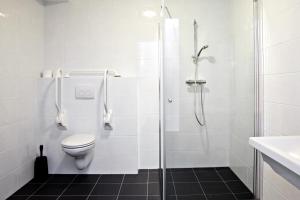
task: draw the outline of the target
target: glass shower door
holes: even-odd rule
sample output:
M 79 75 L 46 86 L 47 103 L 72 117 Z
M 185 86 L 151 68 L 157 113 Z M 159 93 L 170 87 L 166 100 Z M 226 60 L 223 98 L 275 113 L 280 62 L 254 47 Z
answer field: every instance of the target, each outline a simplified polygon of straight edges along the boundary
M 253 0 L 242 1 L 232 0 L 228 1 L 212 0 L 194 1 L 168 0 L 166 14 L 162 24 L 163 63 L 161 75 L 163 100 L 163 162 L 165 169 L 165 191 L 167 199 L 176 199 L 187 196 L 194 196 L 199 199 L 205 199 L 209 196 L 221 198 L 236 199 L 239 194 L 252 198 L 253 184 L 254 151 L 248 144 L 248 138 L 254 135 L 255 97 L 254 82 L 255 84 L 253 11 Z

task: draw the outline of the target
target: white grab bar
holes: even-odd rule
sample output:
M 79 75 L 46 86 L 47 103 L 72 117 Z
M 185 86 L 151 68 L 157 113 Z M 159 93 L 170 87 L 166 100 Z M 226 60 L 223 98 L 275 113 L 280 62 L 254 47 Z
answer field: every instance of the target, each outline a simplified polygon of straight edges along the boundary
M 56 72 L 55 75 L 55 105 L 57 110 L 57 114 L 56 121 L 58 127 L 65 129 L 67 129 L 66 114 L 66 113 L 63 109 L 63 105 L 62 107 L 63 101 L 63 78 L 64 80 L 63 74 L 63 70 L 59 68 Z
M 62 100 L 62 95 L 63 91 L 62 93 L 63 87 L 63 77 L 62 79 L 63 73 L 62 69 L 58 68 L 55 74 L 55 103 L 57 110 L 58 113 L 61 112 L 62 108 L 61 106 Z M 58 88 L 58 79 L 60 79 L 60 88 Z
M 108 94 L 108 85 L 107 87 L 108 81 L 109 71 L 107 68 L 104 72 L 103 85 L 104 91 L 103 89 L 104 106 L 104 112 L 103 116 L 104 128 L 108 130 L 112 130 L 111 120 L 112 110 L 108 109 L 108 100 L 107 102 Z

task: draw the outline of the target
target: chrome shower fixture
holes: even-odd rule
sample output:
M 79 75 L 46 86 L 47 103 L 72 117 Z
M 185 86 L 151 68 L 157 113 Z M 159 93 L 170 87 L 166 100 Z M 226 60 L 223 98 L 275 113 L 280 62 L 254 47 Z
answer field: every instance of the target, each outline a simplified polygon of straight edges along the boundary
M 200 126 L 205 126 L 206 124 L 204 108 L 204 94 L 203 88 L 206 83 L 206 80 L 199 80 L 198 77 L 198 65 L 199 59 L 201 55 L 202 51 L 208 48 L 208 45 L 203 46 L 198 52 L 198 35 L 197 33 L 198 25 L 196 20 L 195 19 L 193 24 L 194 32 L 194 55 L 192 56 L 193 62 L 195 66 L 194 76 L 194 80 L 187 80 L 186 82 L 189 86 L 193 86 L 194 91 L 194 114 L 197 121 Z M 201 97 L 200 95 L 201 112 L 202 122 L 198 115 L 197 108 L 198 101 L 197 100 L 197 87 L 200 86 L 200 91 Z

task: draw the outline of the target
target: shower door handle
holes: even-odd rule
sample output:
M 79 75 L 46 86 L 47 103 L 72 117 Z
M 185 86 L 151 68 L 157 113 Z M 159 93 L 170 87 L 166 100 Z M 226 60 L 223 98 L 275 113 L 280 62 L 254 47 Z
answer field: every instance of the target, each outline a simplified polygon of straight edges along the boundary
M 171 103 L 173 103 L 173 99 L 172 98 L 168 98 L 168 102 Z

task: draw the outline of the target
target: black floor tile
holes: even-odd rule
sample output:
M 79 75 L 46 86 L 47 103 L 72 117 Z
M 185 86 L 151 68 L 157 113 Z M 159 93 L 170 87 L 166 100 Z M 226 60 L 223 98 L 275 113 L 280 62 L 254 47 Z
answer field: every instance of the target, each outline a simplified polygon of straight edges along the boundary
M 177 196 L 177 200 L 206 200 L 205 196 L 203 195 L 186 195 L 182 196 Z
M 51 175 L 46 184 L 40 187 L 44 181 L 32 179 L 28 184 L 17 191 L 18 196 L 14 195 L 7 200 L 26 200 L 30 198 L 32 200 L 50 200 L 54 199 L 65 200 L 87 200 L 89 193 L 93 194 L 88 199 L 95 200 L 117 200 L 117 196 L 120 192 L 119 200 L 161 200 L 160 196 L 160 187 L 159 183 L 160 179 L 159 170 L 149 170 L 139 170 L 139 174 L 135 175 L 59 175 Z M 244 200 L 249 200 L 254 199 L 252 194 L 248 189 L 229 168 L 200 168 L 190 169 L 185 168 L 181 169 L 168 169 L 166 174 L 168 183 L 167 186 L 167 200 L 229 200 L 233 199 Z M 204 190 L 207 198 L 205 198 L 202 189 Z M 28 196 L 32 194 L 33 192 L 35 196 Z M 199 179 L 201 186 L 199 184 L 197 178 Z M 95 187 L 94 184 L 98 181 Z M 120 186 L 123 180 L 122 187 Z M 147 194 L 150 195 L 147 199 Z M 175 184 L 175 191 L 173 184 Z M 177 199 L 175 195 L 176 191 Z M 60 196 L 63 192 L 64 194 Z
M 200 182 L 205 181 L 222 181 L 222 180 L 214 168 L 198 168 L 194 169 L 194 170 L 197 177 Z
M 37 183 L 41 184 L 47 182 L 49 180 L 50 176 L 46 177 L 48 178 L 34 178 L 28 183 L 33 183 L 33 184 Z
M 120 196 L 119 195 L 118 200 L 147 200 L 147 196 Z
M 149 169 L 149 173 L 158 173 L 162 170 L 159 169 Z
M 193 172 L 174 172 L 172 173 L 173 181 L 176 182 L 197 182 L 197 179 Z
M 211 195 L 207 195 L 207 199 L 210 200 L 235 200 L 235 197 L 231 194 L 217 194 L 219 195 L 213 194 L 209 194 Z
M 251 193 L 242 193 L 238 194 L 234 194 L 237 199 L 240 200 L 247 200 L 254 199 L 254 195 Z
M 61 195 L 61 194 L 68 185 L 66 184 L 46 184 L 40 188 L 35 194 L 36 195 Z
M 15 191 L 14 195 L 30 195 L 34 193 L 41 185 L 39 184 L 27 184 L 25 185 L 20 189 L 16 192 Z
M 116 200 L 117 198 L 117 196 L 89 196 L 88 200 Z
M 88 196 L 62 196 L 57 200 L 86 200 Z
M 160 195 L 160 185 L 157 183 L 148 183 L 148 195 Z
M 197 183 L 175 183 L 175 191 L 177 195 L 198 195 L 196 194 L 202 195 L 203 193 L 199 184 Z
M 166 174 L 166 178 L 167 182 L 173 182 L 173 179 L 171 173 L 167 172 Z
M 217 171 L 224 181 L 239 180 L 239 179 L 231 169 L 226 167 L 227 168 L 216 168 Z
M 89 194 L 93 188 L 94 186 L 94 184 L 71 184 L 63 194 L 64 195 L 89 195 Z
M 74 179 L 73 183 L 96 183 L 100 176 L 101 175 L 89 175 L 83 174 L 85 175 L 79 175 Z
M 8 200 L 25 200 L 30 196 L 12 196 L 7 199 Z
M 141 173 L 139 174 L 126 174 L 124 179 L 124 183 L 147 183 L 148 179 L 148 173 Z
M 148 196 L 148 200 L 162 200 L 161 196 Z
M 120 190 L 120 195 L 133 195 L 131 196 L 140 195 L 147 195 L 147 184 L 122 184 L 121 191 Z
M 173 183 L 167 183 L 166 190 L 167 195 L 175 195 L 175 192 Z
M 32 196 L 27 200 L 56 200 L 58 197 L 59 196 Z
M 66 183 L 66 184 L 71 182 L 75 177 L 77 175 L 72 174 L 68 175 L 70 174 L 54 174 L 56 175 L 52 175 L 49 179 L 47 183 Z
M 230 181 L 226 182 L 226 183 L 230 189 L 233 193 L 251 193 L 247 187 L 240 181 Z
M 223 182 L 201 182 L 201 185 L 203 189 L 205 194 L 223 194 L 230 193 L 230 191 L 227 187 Z
M 173 172 L 193 172 L 193 168 L 174 168 L 170 170 Z
M 173 195 L 168 195 L 166 198 L 166 200 L 177 200 L 177 197 Z
M 121 184 L 97 184 L 93 190 L 91 194 L 92 195 L 118 195 L 118 194 Z
M 117 174 L 115 175 L 101 175 L 100 179 L 99 179 L 98 183 L 121 183 L 123 179 L 123 176 L 125 175 L 120 174 L 122 175 Z
M 157 172 L 149 172 L 149 177 L 148 182 L 159 182 L 159 173 Z
M 149 172 L 149 169 L 139 169 L 138 172 L 138 174 L 147 173 Z

